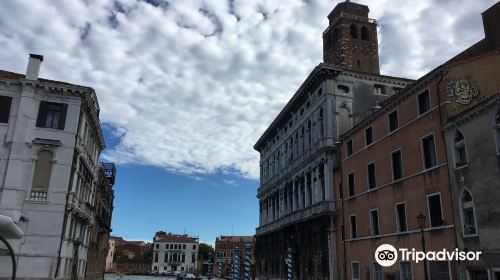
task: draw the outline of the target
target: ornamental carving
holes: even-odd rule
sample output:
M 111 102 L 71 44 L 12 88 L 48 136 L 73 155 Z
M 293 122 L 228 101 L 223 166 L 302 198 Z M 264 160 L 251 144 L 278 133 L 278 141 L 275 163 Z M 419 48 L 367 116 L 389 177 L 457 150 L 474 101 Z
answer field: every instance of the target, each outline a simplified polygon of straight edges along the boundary
M 474 82 L 468 79 L 462 78 L 457 79 L 449 80 L 446 85 L 445 89 L 445 93 L 448 98 L 451 102 L 453 107 L 457 110 L 459 105 L 468 105 L 472 103 L 479 95 L 479 91 L 477 87 Z

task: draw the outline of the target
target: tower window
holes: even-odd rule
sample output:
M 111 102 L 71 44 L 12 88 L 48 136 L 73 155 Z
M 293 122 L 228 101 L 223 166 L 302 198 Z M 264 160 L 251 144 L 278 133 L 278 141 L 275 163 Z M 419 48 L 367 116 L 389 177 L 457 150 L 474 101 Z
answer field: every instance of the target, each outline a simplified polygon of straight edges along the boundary
M 361 30 L 361 39 L 364 40 L 369 41 L 369 32 L 367 27 L 362 27 Z
M 351 38 L 356 39 L 358 38 L 358 30 L 356 25 L 352 24 L 350 27 L 350 32 Z

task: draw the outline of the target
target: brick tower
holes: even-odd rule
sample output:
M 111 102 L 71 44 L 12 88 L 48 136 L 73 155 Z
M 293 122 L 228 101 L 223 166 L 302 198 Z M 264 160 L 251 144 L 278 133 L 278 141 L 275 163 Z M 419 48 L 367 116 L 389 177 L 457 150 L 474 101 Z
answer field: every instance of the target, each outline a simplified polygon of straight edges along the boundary
M 375 74 L 379 74 L 378 40 L 377 37 L 377 25 L 376 20 L 368 18 L 369 9 L 368 6 L 354 3 L 347 0 L 338 4 L 328 16 L 329 21 L 329 25 L 323 34 L 323 58 L 325 63 L 330 63 L 346 69 L 360 71 Z

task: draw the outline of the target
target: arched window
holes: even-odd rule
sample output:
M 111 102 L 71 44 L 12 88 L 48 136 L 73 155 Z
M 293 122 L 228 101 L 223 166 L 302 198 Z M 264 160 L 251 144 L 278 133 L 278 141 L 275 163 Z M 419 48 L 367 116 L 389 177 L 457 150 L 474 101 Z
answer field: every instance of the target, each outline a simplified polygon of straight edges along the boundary
M 358 38 L 358 30 L 356 25 L 352 24 L 350 27 L 350 32 L 351 38 L 356 39 Z
M 361 30 L 361 39 L 364 40 L 369 41 L 369 32 L 367 27 L 362 27 Z
M 464 236 L 475 235 L 477 234 L 477 229 L 475 219 L 474 203 L 473 200 L 471 193 L 466 189 L 464 189 L 464 190 L 461 197 L 462 219 L 463 229 Z
M 33 191 L 42 191 L 47 192 L 49 187 L 50 179 L 52 168 L 52 164 L 53 156 L 51 152 L 46 150 L 42 150 L 44 151 L 39 152 L 37 158 L 33 177 L 32 186 Z
M 496 148 L 497 155 L 500 155 L 500 109 L 499 109 L 496 114 L 495 116 L 493 128 L 494 132 L 494 136 L 495 140 Z
M 464 166 L 467 165 L 467 156 L 465 144 L 464 137 L 461 131 L 457 130 L 454 135 L 453 140 L 454 160 L 455 164 L 455 168 L 459 168 Z

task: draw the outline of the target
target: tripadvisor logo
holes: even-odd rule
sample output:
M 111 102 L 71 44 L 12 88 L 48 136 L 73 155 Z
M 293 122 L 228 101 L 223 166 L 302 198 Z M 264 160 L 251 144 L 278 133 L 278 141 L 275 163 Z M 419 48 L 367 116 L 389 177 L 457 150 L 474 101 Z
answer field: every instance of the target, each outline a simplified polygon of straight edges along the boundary
M 425 252 L 416 250 L 413 248 L 410 250 L 406 248 L 399 248 L 400 257 L 401 261 L 412 261 L 418 263 L 423 260 L 436 261 L 478 261 L 482 252 L 478 251 L 471 251 L 467 252 L 456 249 L 449 251 L 443 248 L 441 251 L 429 251 Z M 394 265 L 398 259 L 398 250 L 393 246 L 389 244 L 382 244 L 375 250 L 375 259 L 378 264 L 384 267 L 388 267 Z

